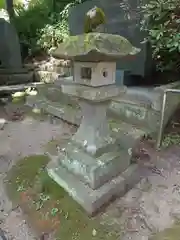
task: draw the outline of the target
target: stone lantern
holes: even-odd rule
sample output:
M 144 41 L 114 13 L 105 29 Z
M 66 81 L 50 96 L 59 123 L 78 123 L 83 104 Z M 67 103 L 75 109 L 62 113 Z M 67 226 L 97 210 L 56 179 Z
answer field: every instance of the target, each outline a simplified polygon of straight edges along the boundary
M 118 35 L 113 35 L 101 33 L 91 33 L 82 35 L 70 37 L 66 42 L 61 44 L 52 54 L 54 58 L 64 58 L 72 60 L 74 64 L 74 83 L 62 83 L 62 92 L 70 96 L 77 98 L 82 110 L 82 121 L 79 128 L 76 133 L 68 143 L 65 148 L 61 149 L 57 158 L 51 161 L 47 168 L 48 174 L 76 200 L 90 215 L 97 211 L 100 207 L 109 201 L 112 197 L 120 192 L 124 191 L 125 186 L 124 179 L 121 174 L 130 166 L 130 157 L 127 157 L 128 154 L 121 155 L 120 148 L 116 140 L 111 134 L 106 117 L 106 111 L 112 99 L 113 98 L 126 93 L 126 87 L 118 88 L 115 84 L 116 60 L 121 57 L 136 54 L 139 50 L 132 46 L 128 40 Z

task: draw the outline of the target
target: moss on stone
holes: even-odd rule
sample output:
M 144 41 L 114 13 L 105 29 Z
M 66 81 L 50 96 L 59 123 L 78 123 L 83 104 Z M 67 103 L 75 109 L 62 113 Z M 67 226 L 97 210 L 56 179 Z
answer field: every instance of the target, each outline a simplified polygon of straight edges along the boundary
M 99 25 L 107 23 L 106 22 L 106 17 L 104 11 L 102 9 L 95 6 L 95 7 L 91 9 L 86 13 L 84 25 L 84 33 L 94 32 L 92 31 L 95 30 Z
M 91 33 L 74 36 L 70 36 L 66 41 L 59 45 L 59 47 L 51 54 L 56 58 L 60 58 L 73 59 L 85 61 L 86 60 L 93 61 L 104 61 L 111 58 L 116 58 L 123 57 L 129 55 L 133 55 L 137 54 L 140 50 L 132 46 L 132 44 L 125 38 L 121 36 L 112 34 L 100 33 L 95 32 Z
M 65 239 L 69 240 L 73 239 L 80 240 L 101 240 L 99 239 L 108 240 L 116 240 L 118 237 L 118 232 L 111 230 L 109 226 L 101 225 L 99 217 L 93 218 L 89 218 L 82 208 L 56 183 L 48 176 L 45 168 L 49 160 L 47 156 L 38 156 L 34 155 L 20 160 L 12 169 L 9 173 L 7 179 L 7 189 L 10 197 L 24 209 L 28 212 L 29 218 L 36 231 L 55 231 L 55 234 L 58 239 Z

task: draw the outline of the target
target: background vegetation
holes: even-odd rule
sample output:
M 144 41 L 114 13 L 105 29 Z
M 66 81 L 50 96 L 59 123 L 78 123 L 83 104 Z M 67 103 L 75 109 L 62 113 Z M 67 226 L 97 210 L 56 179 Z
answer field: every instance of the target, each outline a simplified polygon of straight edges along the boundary
M 22 3 L 23 0 L 14 0 L 15 6 L 15 15 L 13 21 L 19 35 L 20 41 L 22 48 L 23 56 L 35 54 L 40 51 L 47 51 L 53 46 L 64 40 L 69 35 L 68 20 L 69 12 L 72 7 L 87 0 L 31 0 L 28 7 L 25 7 Z M 144 14 L 141 24 L 142 29 L 148 32 L 147 40 L 151 41 L 153 49 L 153 56 L 156 61 L 158 69 L 162 71 L 167 70 L 178 72 L 180 71 L 180 0 L 150 0 L 148 4 L 141 7 Z M 3 7 L 4 0 L 0 0 L 0 7 Z
M 80 2 L 76 0 L 74 2 L 70 2 L 73 0 L 61 0 L 57 1 L 49 0 L 32 0 L 26 9 L 21 3 L 15 5 L 15 16 L 13 20 L 16 28 L 19 35 L 20 41 L 24 55 L 30 55 L 35 54 L 42 49 L 46 51 L 51 48 L 55 44 L 57 44 L 63 40 L 69 33 L 67 20 L 68 20 L 69 9 Z
M 148 39 L 151 41 L 153 49 L 153 56 L 157 63 L 157 68 L 161 70 L 161 71 L 168 70 L 179 72 L 180 70 L 180 0 L 151 0 L 148 5 L 143 6 L 144 18 L 142 22 L 142 29 L 148 30 Z

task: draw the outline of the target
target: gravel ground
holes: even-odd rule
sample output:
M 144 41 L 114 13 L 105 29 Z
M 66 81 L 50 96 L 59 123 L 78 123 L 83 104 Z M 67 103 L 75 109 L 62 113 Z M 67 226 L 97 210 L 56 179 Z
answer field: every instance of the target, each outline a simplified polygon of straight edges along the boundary
M 32 231 L 27 225 L 24 216 L 23 216 L 20 208 L 13 209 L 12 203 L 9 200 L 6 195 L 4 187 L 4 180 L 9 169 L 21 158 L 29 155 L 38 154 L 43 154 L 44 152 L 43 146 L 51 140 L 64 134 L 70 134 L 70 129 L 67 124 L 58 121 L 58 124 L 52 123 L 48 120 L 44 121 L 40 121 L 36 120 L 31 117 L 25 117 L 23 121 L 15 122 L 8 122 L 0 132 L 0 228 L 3 229 L 8 240 L 12 239 L 15 240 L 25 240 L 40 239 Z M 3 239 L 1 236 L 0 240 Z

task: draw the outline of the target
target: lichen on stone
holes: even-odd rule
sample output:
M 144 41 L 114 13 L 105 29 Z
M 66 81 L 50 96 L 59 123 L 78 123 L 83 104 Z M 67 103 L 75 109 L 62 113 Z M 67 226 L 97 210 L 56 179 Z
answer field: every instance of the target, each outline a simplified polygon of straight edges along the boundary
M 140 49 L 139 49 L 135 47 L 125 38 L 119 35 L 110 34 L 93 32 L 93 33 L 84 34 L 75 36 L 70 36 L 66 41 L 66 42 L 61 43 L 57 49 L 53 52 L 52 53 L 53 57 L 61 59 L 62 58 L 75 60 L 86 61 L 106 61 L 110 59 L 116 59 L 122 57 L 124 57 L 130 55 L 134 55 L 140 52 Z

